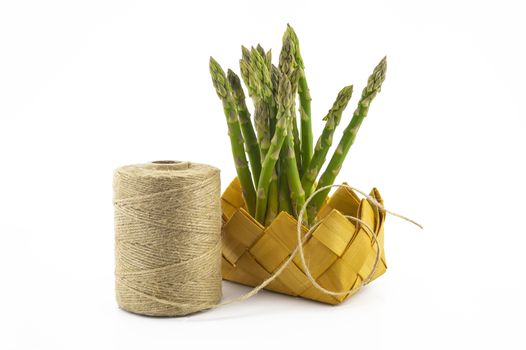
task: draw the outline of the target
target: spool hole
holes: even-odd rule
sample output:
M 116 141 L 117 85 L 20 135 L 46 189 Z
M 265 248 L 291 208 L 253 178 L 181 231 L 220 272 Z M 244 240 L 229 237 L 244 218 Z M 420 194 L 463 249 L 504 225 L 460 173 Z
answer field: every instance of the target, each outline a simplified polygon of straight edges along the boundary
M 182 163 L 181 161 L 165 160 L 161 160 L 157 161 L 153 161 L 152 163 L 157 164 L 175 164 Z
M 190 167 L 190 163 L 186 161 L 163 160 L 162 160 L 157 160 L 159 161 L 152 161 L 151 163 L 151 167 L 152 167 L 159 170 L 180 170 L 189 169 Z

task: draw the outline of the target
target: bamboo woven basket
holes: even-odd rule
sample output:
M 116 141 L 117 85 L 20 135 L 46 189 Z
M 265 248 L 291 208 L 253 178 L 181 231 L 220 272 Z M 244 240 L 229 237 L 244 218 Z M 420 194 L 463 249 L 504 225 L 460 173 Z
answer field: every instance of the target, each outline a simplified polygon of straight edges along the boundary
M 341 187 L 325 202 L 317 218 L 322 221 L 304 245 L 305 257 L 312 275 L 322 287 L 336 292 L 349 290 L 369 276 L 376 260 L 377 248 L 372 237 L 365 229 L 347 219 L 344 215 L 352 215 L 359 218 L 375 231 L 380 249 L 381 256 L 371 281 L 383 274 L 386 270 L 383 227 L 385 220 L 385 212 L 381 212 L 366 199 L 361 199 L 349 188 Z M 290 255 L 297 245 L 297 220 L 287 213 L 281 212 L 268 227 L 264 227 L 247 213 L 239 182 L 236 177 L 222 195 L 223 222 L 222 235 L 223 244 L 222 259 L 222 271 L 223 279 L 250 286 L 256 286 L 270 276 Z M 314 300 L 334 305 L 343 302 L 350 294 L 339 296 L 326 295 L 315 288 L 305 275 L 299 254 L 292 262 L 266 289 L 280 293 Z M 372 189 L 371 194 L 380 204 L 384 204 L 377 189 Z M 305 235 L 308 228 L 303 227 Z

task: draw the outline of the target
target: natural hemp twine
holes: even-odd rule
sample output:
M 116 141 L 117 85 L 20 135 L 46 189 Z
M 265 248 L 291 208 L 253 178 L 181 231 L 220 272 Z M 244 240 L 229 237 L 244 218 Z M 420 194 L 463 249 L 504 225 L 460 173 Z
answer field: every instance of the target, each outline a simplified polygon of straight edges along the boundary
M 159 161 L 145 164 L 125 166 L 115 170 L 113 183 L 115 216 L 116 292 L 117 302 L 121 308 L 134 313 L 155 316 L 178 316 L 196 312 L 217 304 L 221 298 L 221 218 L 219 169 L 206 165 L 187 162 Z

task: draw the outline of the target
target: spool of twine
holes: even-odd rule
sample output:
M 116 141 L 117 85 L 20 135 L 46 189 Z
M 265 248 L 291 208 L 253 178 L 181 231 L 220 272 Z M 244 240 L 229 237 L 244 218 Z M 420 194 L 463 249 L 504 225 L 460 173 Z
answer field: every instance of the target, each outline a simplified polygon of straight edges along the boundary
M 115 216 L 116 292 L 117 302 L 122 309 L 135 313 L 153 316 L 180 316 L 196 312 L 217 304 L 221 298 L 221 218 L 219 169 L 206 165 L 187 162 L 159 161 L 146 164 L 125 166 L 115 170 L 113 183 Z

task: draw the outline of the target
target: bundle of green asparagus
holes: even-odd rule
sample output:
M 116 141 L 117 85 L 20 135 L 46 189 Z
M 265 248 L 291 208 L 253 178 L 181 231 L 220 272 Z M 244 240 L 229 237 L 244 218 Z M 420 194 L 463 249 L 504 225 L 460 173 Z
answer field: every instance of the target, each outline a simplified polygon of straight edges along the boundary
M 283 37 L 283 43 L 277 67 L 273 64 L 271 51 L 266 51 L 259 45 L 250 49 L 242 47 L 242 57 L 240 61 L 240 72 L 254 105 L 254 125 L 247 105 L 240 79 L 231 69 L 226 73 L 214 58 L 210 57 L 210 71 L 215 89 L 222 102 L 227 122 L 234 162 L 248 211 L 261 224 L 268 225 L 280 211 L 285 211 L 296 217 L 308 197 L 317 189 L 333 184 L 352 145 L 362 122 L 367 115 L 370 104 L 380 90 L 384 80 L 387 65 L 385 56 L 374 69 L 363 91 L 350 122 L 324 171 L 320 173 L 332 143 L 334 133 L 352 95 L 353 85 L 346 86 L 339 92 L 334 103 L 324 118 L 325 126 L 314 148 L 311 120 L 311 98 L 297 36 L 292 27 L 288 25 Z M 328 189 L 318 193 L 309 203 L 303 221 L 313 224 L 319 210 L 329 193 Z M 299 101 L 299 128 L 296 110 L 296 96 Z

